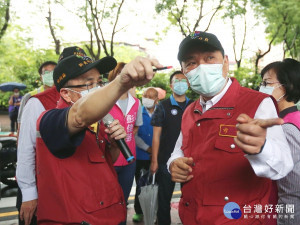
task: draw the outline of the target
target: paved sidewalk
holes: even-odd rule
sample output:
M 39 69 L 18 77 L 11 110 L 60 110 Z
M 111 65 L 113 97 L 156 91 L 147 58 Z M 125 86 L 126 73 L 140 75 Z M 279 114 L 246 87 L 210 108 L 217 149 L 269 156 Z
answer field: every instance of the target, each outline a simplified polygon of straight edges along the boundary
M 171 219 L 172 221 L 171 225 L 175 225 L 182 224 L 178 214 L 178 206 L 179 198 L 173 198 L 171 204 Z M 132 222 L 132 217 L 135 213 L 133 204 L 129 204 L 128 206 L 127 217 L 127 225 L 144 225 L 144 222 L 136 223 Z
M 2 185 L 3 190 L 7 189 L 4 194 L 8 197 L 3 197 L 0 201 L 0 225 L 16 225 L 18 224 L 17 215 L 17 209 L 15 208 L 16 198 L 16 190 L 15 188 L 11 189 L 8 189 Z M 173 197 L 171 201 L 171 211 L 172 225 L 175 225 L 182 224 L 179 217 L 178 212 L 178 205 L 180 194 L 179 188 L 180 188 L 179 184 L 175 184 L 175 190 L 173 194 Z M 127 207 L 127 225 L 144 225 L 143 221 L 139 223 L 134 223 L 132 220 L 133 215 L 135 214 L 133 202 L 134 202 L 135 187 L 135 183 L 133 189 L 132 187 L 131 193 L 129 199 L 129 203 Z M 9 213 L 10 215 L 3 216 L 3 213 Z
M 179 199 L 172 199 L 171 207 L 171 211 L 172 225 L 177 225 L 182 224 L 178 215 L 178 203 Z M 135 223 L 132 221 L 132 217 L 134 214 L 134 208 L 133 204 L 129 204 L 128 206 L 127 219 L 127 225 L 144 225 L 144 222 Z M 17 225 L 19 220 L 15 219 L 3 221 L 1 223 L 1 217 L 0 219 L 0 225 Z M 15 217 L 16 219 L 16 216 Z

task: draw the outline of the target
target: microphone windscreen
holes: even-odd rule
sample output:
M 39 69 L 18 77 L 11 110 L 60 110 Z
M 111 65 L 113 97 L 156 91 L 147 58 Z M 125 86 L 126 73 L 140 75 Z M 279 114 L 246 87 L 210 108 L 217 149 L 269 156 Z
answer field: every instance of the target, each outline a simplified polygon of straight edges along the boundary
M 114 119 L 112 115 L 108 113 L 106 116 L 104 116 L 102 120 L 104 124 L 106 127 L 110 125 L 114 120 Z

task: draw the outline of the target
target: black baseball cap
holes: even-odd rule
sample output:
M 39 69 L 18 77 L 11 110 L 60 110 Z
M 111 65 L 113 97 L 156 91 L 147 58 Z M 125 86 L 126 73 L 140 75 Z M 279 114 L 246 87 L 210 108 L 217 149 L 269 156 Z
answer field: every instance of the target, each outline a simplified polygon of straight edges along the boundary
M 189 50 L 197 46 L 203 46 L 208 45 L 221 51 L 222 55 L 224 55 L 224 50 L 220 42 L 217 37 L 213 34 L 205 32 L 197 31 L 195 31 L 188 36 L 180 43 L 178 55 L 177 57 L 179 61 L 182 61 L 184 56 L 187 52 Z
M 83 49 L 77 46 L 70 46 L 72 47 L 68 47 L 64 48 L 62 52 L 59 57 L 58 62 L 59 62 L 63 59 L 67 57 L 72 55 L 83 56 L 87 56 L 87 55 Z
M 92 59 L 87 56 L 85 56 L 71 55 L 61 60 L 55 68 L 54 71 L 53 75 L 54 83 L 58 91 L 65 85 L 67 81 L 75 78 L 94 68 L 96 68 L 99 72 L 101 74 L 108 72 L 113 69 L 114 69 L 117 63 L 115 59 L 112 57 L 108 56 L 94 62 Z

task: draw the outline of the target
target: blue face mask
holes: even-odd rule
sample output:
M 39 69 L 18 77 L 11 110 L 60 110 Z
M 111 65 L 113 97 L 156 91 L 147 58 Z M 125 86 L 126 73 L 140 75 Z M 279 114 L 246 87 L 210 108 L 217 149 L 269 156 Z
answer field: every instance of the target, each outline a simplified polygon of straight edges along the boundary
M 182 95 L 185 94 L 188 89 L 188 85 L 186 81 L 184 82 L 185 81 L 181 81 L 177 82 L 174 82 L 173 87 L 174 92 L 178 95 Z
M 274 91 L 274 87 L 268 86 L 260 86 L 259 91 L 260 92 L 270 95 L 272 95 L 273 91 Z
M 42 78 L 43 84 L 49 87 L 52 87 L 54 83 L 53 78 L 53 71 L 45 71 L 43 75 L 42 74 Z
M 226 84 L 226 80 L 223 76 L 223 64 L 200 64 L 198 67 L 192 70 L 186 74 L 186 75 L 188 79 L 192 90 L 201 95 L 205 97 L 212 97 L 219 93 L 225 85 Z

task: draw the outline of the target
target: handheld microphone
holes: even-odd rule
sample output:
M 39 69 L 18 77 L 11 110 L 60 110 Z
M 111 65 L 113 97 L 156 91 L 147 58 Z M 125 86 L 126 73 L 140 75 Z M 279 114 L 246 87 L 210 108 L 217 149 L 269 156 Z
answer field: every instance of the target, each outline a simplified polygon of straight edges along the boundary
M 116 140 L 115 141 L 121 152 L 128 163 L 132 163 L 135 159 L 132 153 L 124 139 L 123 137 L 122 139 Z M 111 114 L 107 114 L 102 120 L 105 126 L 108 127 L 114 120 L 113 116 Z

